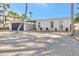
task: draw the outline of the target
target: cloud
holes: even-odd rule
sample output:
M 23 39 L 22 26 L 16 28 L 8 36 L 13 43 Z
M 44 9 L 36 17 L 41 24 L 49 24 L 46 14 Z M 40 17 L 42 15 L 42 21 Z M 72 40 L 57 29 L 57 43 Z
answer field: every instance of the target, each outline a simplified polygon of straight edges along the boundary
M 47 7 L 49 5 L 46 3 L 38 3 L 36 4 L 40 5 L 44 7 Z

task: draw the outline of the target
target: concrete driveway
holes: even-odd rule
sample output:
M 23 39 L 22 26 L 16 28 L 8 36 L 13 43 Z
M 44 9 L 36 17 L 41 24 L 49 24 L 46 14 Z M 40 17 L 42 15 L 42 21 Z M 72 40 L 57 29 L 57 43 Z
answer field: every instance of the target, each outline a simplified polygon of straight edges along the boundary
M 17 33 L 9 32 L 0 32 L 0 56 L 77 56 L 78 55 L 79 57 L 79 42 L 76 40 L 71 38 L 67 35 L 65 35 L 67 33 L 62 34 L 64 35 L 61 34 L 60 34 L 53 32 L 48 33 L 40 32 L 42 33 L 38 32 L 40 33 L 36 32 L 26 32 L 15 34 Z

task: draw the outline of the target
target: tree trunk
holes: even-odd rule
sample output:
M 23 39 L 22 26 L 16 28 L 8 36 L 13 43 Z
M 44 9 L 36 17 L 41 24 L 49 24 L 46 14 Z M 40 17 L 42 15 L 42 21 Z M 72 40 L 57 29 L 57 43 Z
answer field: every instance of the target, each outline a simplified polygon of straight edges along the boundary
M 5 30 L 5 16 L 3 16 L 4 20 L 3 21 L 3 30 Z
M 24 22 L 24 18 L 25 19 L 24 17 L 20 24 L 16 32 L 18 33 L 21 27 Z M 27 2 L 26 4 L 25 11 L 25 16 L 27 13 Z
M 3 30 L 5 30 L 5 14 L 4 3 L 3 6 Z
M 20 24 L 16 32 L 18 33 L 21 27 L 24 22 L 24 19 L 23 19 Z
M 74 5 L 75 4 L 71 3 L 71 36 L 74 36 Z

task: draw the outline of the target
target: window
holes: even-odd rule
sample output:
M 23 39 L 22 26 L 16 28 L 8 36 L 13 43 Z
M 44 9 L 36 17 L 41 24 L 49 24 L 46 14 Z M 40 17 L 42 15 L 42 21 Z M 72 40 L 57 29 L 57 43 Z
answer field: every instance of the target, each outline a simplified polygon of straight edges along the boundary
M 40 22 L 38 22 L 38 27 L 40 27 Z
M 59 28 L 62 29 L 63 29 L 63 25 L 59 25 Z
M 60 21 L 59 24 L 62 25 L 63 25 L 63 21 Z
M 61 30 L 63 29 L 63 21 L 60 21 L 59 24 L 60 31 Z
M 49 22 L 51 23 L 51 28 L 53 28 L 53 21 Z

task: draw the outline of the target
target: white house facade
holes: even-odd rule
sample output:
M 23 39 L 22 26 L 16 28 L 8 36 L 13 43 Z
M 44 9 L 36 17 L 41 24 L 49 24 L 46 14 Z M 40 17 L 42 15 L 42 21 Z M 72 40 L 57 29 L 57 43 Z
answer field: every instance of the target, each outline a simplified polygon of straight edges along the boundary
M 47 31 L 45 30 L 50 31 L 70 31 L 71 29 L 71 19 L 68 17 L 64 17 L 66 18 L 60 18 L 48 19 L 44 19 L 36 20 L 36 30 L 41 31 Z

